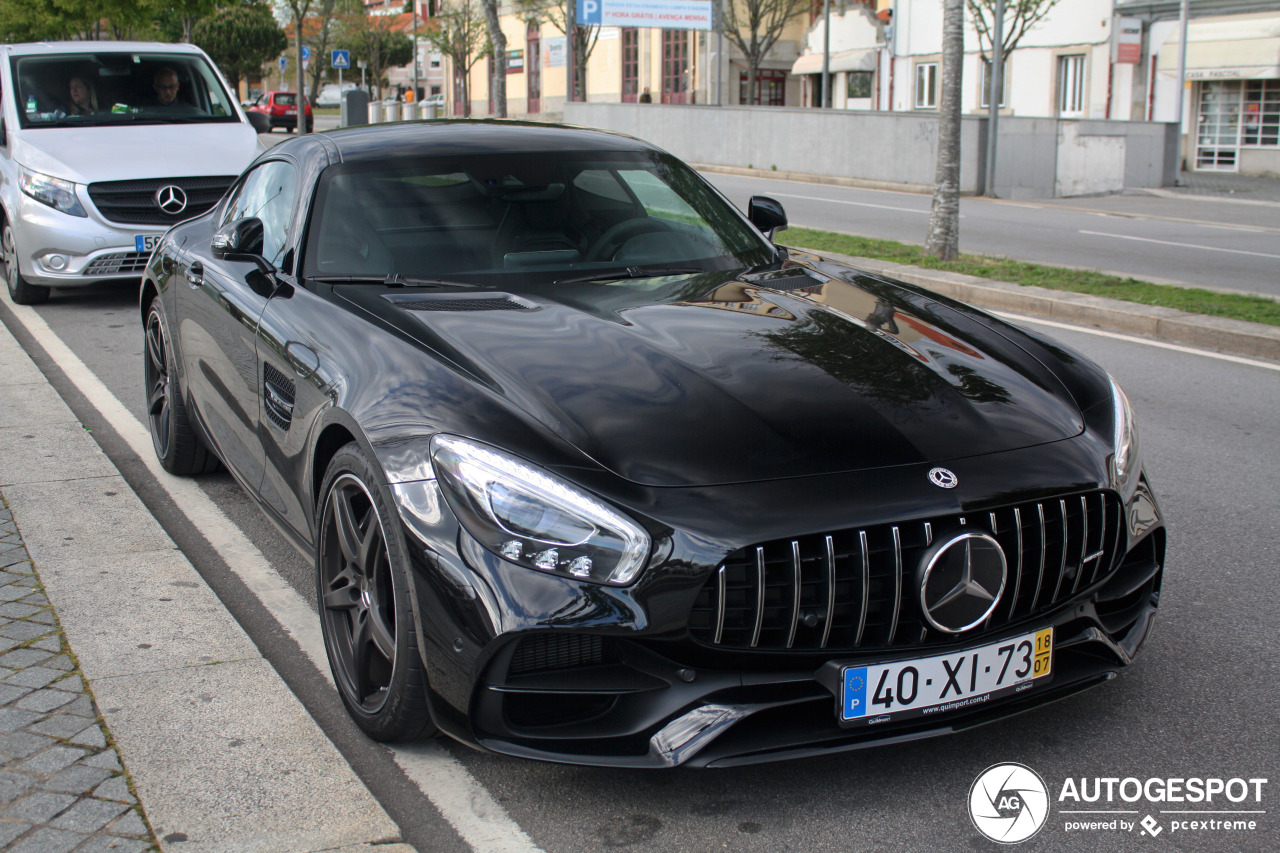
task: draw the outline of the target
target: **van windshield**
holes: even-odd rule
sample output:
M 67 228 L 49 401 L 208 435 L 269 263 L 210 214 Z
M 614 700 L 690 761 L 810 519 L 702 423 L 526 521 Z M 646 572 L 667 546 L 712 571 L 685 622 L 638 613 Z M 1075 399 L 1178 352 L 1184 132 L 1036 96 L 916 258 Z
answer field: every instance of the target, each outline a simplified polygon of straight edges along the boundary
M 232 122 L 240 120 L 224 86 L 203 56 L 190 54 L 103 52 L 13 57 L 12 64 L 17 110 L 23 128 L 115 125 L 134 123 L 162 124 Z

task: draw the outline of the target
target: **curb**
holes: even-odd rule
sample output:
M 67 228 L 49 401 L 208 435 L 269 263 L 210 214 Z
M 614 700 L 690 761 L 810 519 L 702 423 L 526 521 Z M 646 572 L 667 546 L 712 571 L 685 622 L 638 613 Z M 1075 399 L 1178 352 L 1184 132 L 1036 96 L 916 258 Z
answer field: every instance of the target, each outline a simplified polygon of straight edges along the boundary
M 1006 311 L 1145 337 L 1162 342 L 1264 359 L 1280 360 L 1280 327 L 1190 313 L 1172 309 L 1018 284 L 876 260 L 808 249 L 801 249 L 868 271 L 924 287 L 946 296 L 987 309 Z

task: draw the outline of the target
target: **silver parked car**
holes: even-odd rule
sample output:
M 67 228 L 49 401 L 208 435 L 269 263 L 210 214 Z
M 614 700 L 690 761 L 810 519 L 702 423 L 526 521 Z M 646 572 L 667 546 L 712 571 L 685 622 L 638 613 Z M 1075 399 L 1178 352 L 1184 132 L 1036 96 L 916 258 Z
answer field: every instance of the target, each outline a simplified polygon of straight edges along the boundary
M 157 241 L 173 224 L 208 211 L 261 149 L 256 133 L 207 55 L 196 46 L 177 44 L 86 41 L 70 43 L 0 45 L 0 195 L 3 259 L 9 295 L 18 304 L 45 302 L 52 287 L 72 287 L 112 279 L 138 279 Z

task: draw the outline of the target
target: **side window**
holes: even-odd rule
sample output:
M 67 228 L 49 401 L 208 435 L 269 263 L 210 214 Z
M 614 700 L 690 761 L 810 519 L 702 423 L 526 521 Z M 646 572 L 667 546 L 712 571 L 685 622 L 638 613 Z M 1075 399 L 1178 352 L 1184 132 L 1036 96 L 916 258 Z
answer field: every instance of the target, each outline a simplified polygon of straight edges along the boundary
M 270 161 L 259 166 L 246 177 L 226 206 L 221 225 L 246 217 L 258 217 L 264 224 L 264 239 L 263 256 L 274 264 L 279 264 L 286 243 L 296 195 L 296 174 L 292 165 L 282 161 Z

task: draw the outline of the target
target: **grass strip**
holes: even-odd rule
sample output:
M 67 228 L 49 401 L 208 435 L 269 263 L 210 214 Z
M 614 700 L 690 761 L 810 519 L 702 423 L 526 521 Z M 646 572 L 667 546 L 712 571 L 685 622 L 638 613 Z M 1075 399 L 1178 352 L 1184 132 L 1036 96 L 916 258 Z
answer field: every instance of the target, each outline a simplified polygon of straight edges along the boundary
M 1091 271 L 1060 268 L 1002 258 L 962 254 L 955 261 L 944 262 L 925 255 L 921 247 L 903 243 L 791 226 L 782 236 L 782 242 L 794 246 L 964 274 L 1022 285 L 1088 294 L 1147 305 L 1171 308 L 1187 312 L 1280 326 L 1280 302 L 1263 296 L 1224 293 L 1201 288 L 1188 288 L 1150 283 L 1130 277 L 1120 277 Z

